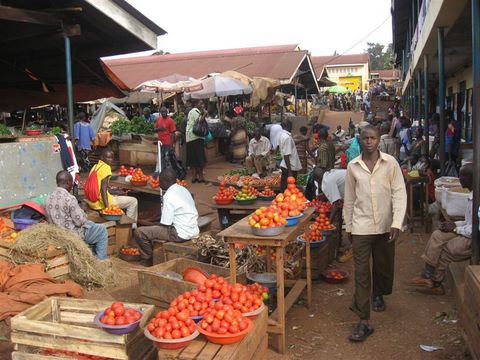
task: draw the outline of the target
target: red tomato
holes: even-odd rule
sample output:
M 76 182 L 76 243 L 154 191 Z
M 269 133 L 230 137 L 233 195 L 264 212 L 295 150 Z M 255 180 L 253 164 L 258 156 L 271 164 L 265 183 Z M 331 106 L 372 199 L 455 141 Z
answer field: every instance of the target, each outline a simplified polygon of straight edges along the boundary
M 180 329 L 181 337 L 186 337 L 190 335 L 191 334 L 188 328 L 189 327 L 183 326 Z
M 183 322 L 187 320 L 189 318 L 189 314 L 185 311 L 183 311 L 176 314 L 176 319 Z
M 220 327 L 217 332 L 219 333 L 217 334 L 226 334 L 228 330 L 226 330 L 228 329 L 224 327 Z
M 245 321 L 241 321 L 243 322 L 239 322 L 238 325 L 240 331 L 241 331 L 245 330 L 248 326 L 248 323 Z
M 121 316 L 120 316 L 115 319 L 115 325 L 125 325 L 126 322 L 125 317 Z
M 239 331 L 239 327 L 236 325 L 230 325 L 228 329 L 229 332 L 233 334 L 238 333 Z
M 167 339 L 171 339 L 173 338 L 171 332 L 167 332 L 164 334 L 164 338 Z
M 154 324 L 153 323 L 149 323 L 147 326 L 148 331 L 152 334 L 153 334 L 153 332 L 156 328 Z
M 174 339 L 178 339 L 182 337 L 182 335 L 180 331 L 181 330 L 176 329 L 172 331 L 172 338 Z
M 111 304 L 111 308 L 120 307 L 124 307 L 124 306 L 123 302 L 114 302 Z

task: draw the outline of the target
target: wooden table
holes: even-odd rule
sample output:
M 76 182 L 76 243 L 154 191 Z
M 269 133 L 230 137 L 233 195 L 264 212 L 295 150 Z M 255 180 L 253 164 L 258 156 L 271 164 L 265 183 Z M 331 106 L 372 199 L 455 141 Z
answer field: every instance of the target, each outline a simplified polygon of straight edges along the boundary
M 428 200 L 429 196 L 428 192 L 429 178 L 426 176 L 412 177 L 407 174 L 404 177 L 406 186 L 407 194 L 407 219 L 410 232 L 413 232 L 413 227 L 415 222 L 419 222 L 425 226 L 425 232 L 429 232 L 431 223 L 428 212 L 429 206 Z M 420 213 L 416 216 L 414 212 L 414 207 L 413 200 L 414 202 L 413 189 L 415 186 L 419 186 L 421 190 L 420 193 L 421 197 L 420 206 Z
M 146 186 L 135 186 L 125 182 L 125 177 L 119 176 L 117 179 L 113 180 L 111 179 L 109 182 L 110 185 L 113 186 L 139 192 L 147 193 L 155 195 L 160 195 L 160 187 L 155 189 L 152 189 L 148 183 Z
M 214 360 L 262 360 L 267 358 L 267 354 L 268 336 L 266 332 L 267 328 L 267 320 L 268 316 L 266 308 L 254 321 L 254 327 L 243 340 L 237 343 L 228 345 L 220 345 L 208 342 L 204 336 L 200 335 L 189 345 L 183 349 L 173 350 L 168 350 L 160 349 L 158 352 L 158 359 L 161 360 Z
M 227 205 L 218 205 L 212 201 L 210 205 L 213 209 L 217 209 L 218 219 L 219 223 L 223 229 L 227 228 L 222 224 L 222 216 L 226 216 L 230 225 L 231 223 L 231 212 L 241 212 L 248 213 L 252 212 L 257 209 L 264 206 L 267 207 L 271 205 L 271 201 L 256 200 L 252 204 L 246 205 L 240 205 L 234 200 L 231 204 Z
M 311 288 L 312 288 L 311 270 L 310 247 L 310 240 L 308 236 L 309 232 L 306 231 L 306 279 L 288 280 L 284 280 L 284 250 L 286 246 L 298 236 L 299 232 L 309 225 L 311 219 L 314 215 L 314 208 L 309 208 L 305 210 L 304 215 L 296 226 L 286 227 L 283 233 L 277 236 L 267 237 L 261 237 L 253 235 L 248 224 L 249 215 L 216 235 L 222 237 L 229 244 L 230 278 L 230 282 L 236 282 L 236 260 L 235 243 L 251 245 L 266 246 L 268 255 L 270 252 L 270 247 L 274 247 L 276 256 L 275 260 L 277 283 L 277 308 L 271 315 L 268 323 L 268 327 L 267 331 L 276 337 L 278 351 L 283 354 L 286 346 L 285 337 L 285 315 L 302 292 L 307 287 L 307 301 L 309 308 L 312 300 Z M 270 257 L 267 255 L 267 271 L 271 271 Z M 293 287 L 285 298 L 285 285 Z

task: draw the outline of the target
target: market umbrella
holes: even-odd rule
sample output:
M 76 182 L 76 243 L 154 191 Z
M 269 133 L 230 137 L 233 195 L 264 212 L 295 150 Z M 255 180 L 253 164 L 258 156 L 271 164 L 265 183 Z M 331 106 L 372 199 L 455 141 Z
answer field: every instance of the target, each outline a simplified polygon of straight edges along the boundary
M 346 88 L 340 85 L 336 85 L 328 88 L 327 91 L 331 93 L 339 93 L 343 94 L 348 92 L 349 90 Z
M 177 74 L 173 74 L 162 78 L 150 80 L 144 82 L 138 85 L 134 90 L 141 91 L 146 91 L 163 93 L 168 92 L 182 92 L 186 91 L 189 92 L 201 90 L 203 88 L 200 80 L 185 75 Z
M 215 75 L 202 80 L 201 82 L 203 86 L 203 89 L 198 91 L 192 92 L 187 92 L 185 95 L 186 98 L 199 99 L 206 99 L 217 96 L 220 97 L 238 95 L 251 94 L 253 90 L 251 86 L 243 83 L 240 81 L 227 76 L 221 75 Z

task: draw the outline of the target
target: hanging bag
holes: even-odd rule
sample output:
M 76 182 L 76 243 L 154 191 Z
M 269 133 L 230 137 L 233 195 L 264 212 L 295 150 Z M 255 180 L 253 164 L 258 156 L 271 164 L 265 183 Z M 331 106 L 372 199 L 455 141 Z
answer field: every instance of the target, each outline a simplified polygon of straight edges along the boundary
M 95 202 L 99 200 L 100 199 L 100 195 L 97 171 L 104 165 L 101 165 L 97 170 L 96 166 L 92 169 L 86 181 L 84 188 L 84 193 L 87 200 L 91 202 Z
M 208 127 L 208 123 L 206 121 L 199 112 L 199 117 L 195 122 L 193 126 L 192 131 L 196 136 L 203 137 L 203 138 L 207 136 L 209 131 Z

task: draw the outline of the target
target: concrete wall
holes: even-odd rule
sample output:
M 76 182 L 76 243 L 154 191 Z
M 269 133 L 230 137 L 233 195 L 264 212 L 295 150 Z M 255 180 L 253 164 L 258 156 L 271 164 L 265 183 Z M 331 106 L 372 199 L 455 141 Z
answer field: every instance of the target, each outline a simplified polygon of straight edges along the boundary
M 471 89 L 473 86 L 473 75 L 472 66 L 470 66 L 453 75 L 453 76 L 446 79 L 446 87 L 447 91 L 451 86 L 453 89 L 453 93 L 458 93 L 459 91 L 459 83 L 465 81 L 466 81 L 466 89 Z
M 369 72 L 369 68 L 368 63 L 365 64 L 353 64 L 331 65 L 327 65 L 326 67 L 328 78 L 335 82 L 340 84 L 340 77 L 357 76 L 362 76 L 362 90 L 368 89 Z

